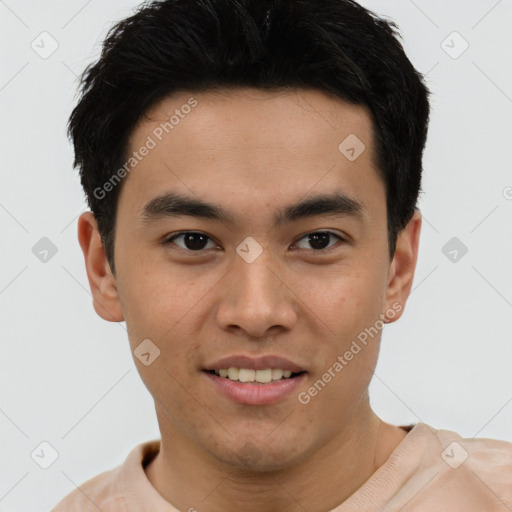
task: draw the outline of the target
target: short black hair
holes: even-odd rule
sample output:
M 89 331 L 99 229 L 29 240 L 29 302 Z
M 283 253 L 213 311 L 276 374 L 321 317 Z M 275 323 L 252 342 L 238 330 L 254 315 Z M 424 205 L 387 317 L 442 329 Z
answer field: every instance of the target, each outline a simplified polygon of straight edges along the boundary
M 405 55 L 396 23 L 377 15 L 351 0 L 154 0 L 143 3 L 135 13 L 112 27 L 106 37 L 99 59 L 87 67 L 81 77 L 79 100 L 69 119 L 68 132 L 74 145 L 75 157 L 74 166 L 78 168 L 89 205 L 96 219 L 109 264 L 114 273 L 114 245 L 117 202 L 122 183 L 106 194 L 98 192 L 127 161 L 130 137 L 138 122 L 151 107 L 171 94 L 186 91 L 197 92 L 248 87 L 270 90 L 316 89 L 357 105 L 366 105 L 372 116 L 376 165 L 386 189 L 389 254 L 391 258 L 396 250 L 396 237 L 413 216 L 421 189 L 422 157 L 427 135 L 429 118 L 429 92 L 421 75 Z

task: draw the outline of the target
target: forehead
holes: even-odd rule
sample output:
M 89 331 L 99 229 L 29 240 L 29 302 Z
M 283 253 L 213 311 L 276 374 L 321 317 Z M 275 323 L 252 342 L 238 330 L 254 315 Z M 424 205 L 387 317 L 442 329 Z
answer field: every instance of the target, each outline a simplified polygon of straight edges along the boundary
M 195 145 L 199 150 L 203 144 L 208 147 L 209 142 L 214 141 L 220 151 L 224 147 L 232 148 L 241 141 L 250 139 L 254 143 L 259 140 L 268 147 L 273 141 L 278 148 L 284 151 L 305 142 L 316 146 L 324 140 L 327 130 L 336 138 L 345 134 L 359 134 L 370 147 L 373 127 L 370 112 L 364 105 L 356 105 L 314 89 L 279 90 L 269 91 L 251 88 L 240 88 L 231 90 L 221 89 L 197 93 L 181 92 L 161 100 L 143 116 L 135 130 L 131 140 L 132 144 L 137 142 L 137 135 L 144 135 L 149 131 L 156 131 L 155 135 L 160 143 L 162 137 L 168 139 L 182 135 L 189 138 L 196 135 Z M 289 135 L 288 139 L 284 138 L 285 134 Z M 245 151 L 252 149 L 246 146 Z
M 235 208 L 287 204 L 308 194 L 321 194 L 337 190 L 364 203 L 384 200 L 384 187 L 376 170 L 374 159 L 372 119 L 366 107 L 351 104 L 315 90 L 269 91 L 247 88 L 196 93 L 182 92 L 166 98 L 153 107 L 140 121 L 131 136 L 129 155 L 139 154 L 129 160 L 133 164 L 126 180 L 126 190 L 121 193 L 140 209 L 144 204 L 165 192 L 178 192 L 220 204 L 228 202 Z

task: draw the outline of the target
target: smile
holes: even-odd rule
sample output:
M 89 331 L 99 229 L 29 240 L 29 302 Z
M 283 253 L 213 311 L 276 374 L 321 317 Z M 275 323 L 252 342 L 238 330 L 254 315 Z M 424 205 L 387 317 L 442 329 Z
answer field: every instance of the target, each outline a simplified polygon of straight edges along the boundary
M 226 370 L 229 373 L 224 377 L 220 375 L 220 370 L 203 371 L 202 374 L 207 378 L 209 382 L 220 395 L 240 404 L 251 405 L 269 405 L 283 400 L 294 392 L 297 393 L 297 388 L 304 382 L 307 377 L 307 372 L 293 373 L 288 370 L 286 372 L 287 377 L 285 377 L 285 371 L 278 369 L 254 370 L 239 368 L 230 368 Z M 271 376 L 273 372 L 276 377 L 280 375 L 278 379 L 272 379 L 267 382 L 259 382 L 256 380 L 258 372 L 263 372 L 263 378 L 260 373 L 260 379 L 267 380 Z M 229 376 L 230 370 L 232 376 L 237 378 L 232 380 Z M 240 379 L 251 379 L 244 381 Z
M 284 379 L 292 378 L 304 372 L 293 373 L 289 370 L 277 369 L 265 369 L 259 370 L 231 367 L 227 369 L 211 370 L 210 373 L 212 373 L 223 378 L 226 378 L 232 381 L 237 381 L 245 383 L 251 383 L 266 384 Z

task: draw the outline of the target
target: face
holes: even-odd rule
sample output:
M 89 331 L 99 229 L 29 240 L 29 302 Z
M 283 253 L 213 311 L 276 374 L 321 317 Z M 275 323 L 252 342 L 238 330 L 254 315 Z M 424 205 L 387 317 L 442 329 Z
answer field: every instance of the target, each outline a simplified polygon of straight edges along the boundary
M 95 286 L 95 308 L 105 319 L 126 321 L 131 346 L 140 375 L 155 400 L 162 435 L 176 435 L 195 449 L 228 464 L 248 464 L 258 469 L 283 468 L 306 458 L 326 445 L 357 417 L 362 421 L 369 413 L 367 389 L 377 360 L 382 323 L 398 319 L 411 283 L 416 254 L 407 229 L 398 243 L 396 259 L 389 261 L 385 187 L 375 167 L 371 117 L 367 110 L 313 90 L 278 92 L 243 89 L 220 93 L 182 93 L 162 101 L 143 118 L 132 134 L 130 149 L 140 155 L 123 184 L 118 203 L 115 245 L 116 278 L 105 274 L 111 285 Z M 228 368 L 242 368 L 237 378 L 266 380 L 280 377 L 279 369 L 293 371 L 291 378 L 264 383 L 232 381 L 237 372 L 232 369 L 227 379 L 222 376 Z

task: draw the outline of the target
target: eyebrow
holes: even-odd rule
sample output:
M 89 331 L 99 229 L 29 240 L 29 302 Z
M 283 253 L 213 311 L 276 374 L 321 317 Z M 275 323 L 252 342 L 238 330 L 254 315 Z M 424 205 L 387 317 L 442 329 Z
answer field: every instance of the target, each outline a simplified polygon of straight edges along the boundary
M 228 224 L 235 224 L 235 218 L 230 212 L 221 206 L 198 199 L 176 193 L 170 192 L 158 196 L 149 201 L 142 209 L 142 223 L 148 224 L 161 219 L 171 217 L 187 216 L 218 221 Z M 279 210 L 274 217 L 274 226 L 277 226 L 302 219 L 325 215 L 326 216 L 351 217 L 361 221 L 365 218 L 367 210 L 363 203 L 342 193 L 335 193 L 312 196 L 288 206 L 283 211 Z

